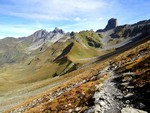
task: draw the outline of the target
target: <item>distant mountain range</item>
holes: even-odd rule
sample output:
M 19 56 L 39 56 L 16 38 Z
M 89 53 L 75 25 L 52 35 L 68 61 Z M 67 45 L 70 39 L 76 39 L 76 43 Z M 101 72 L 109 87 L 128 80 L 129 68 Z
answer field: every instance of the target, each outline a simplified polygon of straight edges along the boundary
M 131 25 L 126 25 L 118 26 L 117 21 L 117 19 L 113 18 L 111 18 L 108 22 L 108 23 L 104 29 L 100 29 L 95 32 L 93 31 L 82 31 L 77 33 L 75 32 L 70 33 L 66 33 L 61 29 L 56 28 L 52 31 L 49 32 L 45 30 L 39 30 L 27 37 L 18 38 L 18 39 L 10 37 L 6 38 L 0 40 L 0 65 L 7 63 L 14 63 L 22 60 L 28 57 L 32 54 L 39 50 L 42 52 L 46 50 L 46 48 L 51 48 L 59 43 L 61 43 L 61 45 L 66 45 L 70 43 L 76 43 L 80 46 L 85 49 L 94 49 L 95 51 L 104 50 L 110 50 L 118 48 L 131 42 L 134 42 L 141 39 L 141 37 L 145 37 L 149 35 L 150 35 L 150 20 L 147 20 L 141 21 Z M 56 49 L 58 48 L 53 48 L 54 51 L 58 50 Z M 91 53 L 89 56 L 93 56 Z
M 21 65 L 29 68 L 24 70 L 30 73 L 29 69 L 30 71 L 29 65 L 35 66 L 39 65 L 38 68 L 39 68 L 43 71 L 45 71 L 45 76 L 55 76 L 62 75 L 75 69 L 76 69 L 85 63 L 99 56 L 101 56 L 111 52 L 116 51 L 116 49 L 120 48 L 124 46 L 128 46 L 129 44 L 133 44 L 143 39 L 148 37 L 150 34 L 150 20 L 147 20 L 141 21 L 131 25 L 126 25 L 118 26 L 117 21 L 117 19 L 113 18 L 111 18 L 108 22 L 108 23 L 104 29 L 100 29 L 95 32 L 96 31 L 87 31 L 89 30 L 77 32 L 65 33 L 62 29 L 56 28 L 52 31 L 49 32 L 45 30 L 39 30 L 27 37 L 23 37 L 19 38 L 8 37 L 0 40 L 0 66 L 4 66 L 5 64 L 9 65 L 10 64 L 16 64 L 16 68 L 19 64 L 23 64 Z M 50 66 L 55 67 L 54 71 L 48 74 L 46 74 L 45 68 L 40 68 L 44 66 L 42 65 L 46 65 Z M 34 79 L 33 81 L 36 81 L 36 77 Z

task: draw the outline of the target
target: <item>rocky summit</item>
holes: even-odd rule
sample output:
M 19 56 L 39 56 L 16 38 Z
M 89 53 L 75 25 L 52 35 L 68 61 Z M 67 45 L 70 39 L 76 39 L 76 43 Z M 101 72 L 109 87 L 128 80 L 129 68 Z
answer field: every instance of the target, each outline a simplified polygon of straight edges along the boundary
M 96 32 L 92 30 L 85 30 L 77 32 L 74 31 L 66 33 L 61 29 L 56 27 L 53 31 L 39 30 L 28 36 L 19 38 L 8 37 L 0 40 L 0 112 L 5 113 L 132 113 L 146 113 L 150 112 L 150 70 L 150 20 L 145 20 L 129 25 L 118 25 L 117 19 L 111 18 L 105 28 Z
M 34 38 L 34 41 L 38 41 L 40 39 L 44 39 L 44 40 L 48 39 L 48 40 L 52 41 L 53 37 L 59 34 L 62 35 L 64 35 L 65 34 L 63 30 L 56 27 L 53 31 L 48 32 L 48 31 L 41 29 L 43 30 L 39 30 L 37 31 L 33 34 Z M 60 38 L 62 37 L 58 38 L 58 41 Z M 56 38 L 55 40 L 57 40 Z
M 43 39 L 46 38 L 47 34 L 48 36 L 48 32 L 45 30 L 40 30 L 36 31 L 33 35 L 35 37 L 35 41 L 37 38 L 37 40 L 43 38 Z
M 53 33 L 57 33 L 64 34 L 64 31 L 63 30 L 56 27 L 55 28 L 53 31 Z
M 107 31 L 108 30 L 116 28 L 118 25 L 117 19 L 113 18 L 112 17 L 109 21 L 108 19 L 108 23 L 104 29 L 105 30 Z
M 95 32 L 102 32 L 110 30 L 116 28 L 118 25 L 117 19 L 113 18 L 109 19 L 107 24 L 105 28 L 104 29 L 100 29 Z

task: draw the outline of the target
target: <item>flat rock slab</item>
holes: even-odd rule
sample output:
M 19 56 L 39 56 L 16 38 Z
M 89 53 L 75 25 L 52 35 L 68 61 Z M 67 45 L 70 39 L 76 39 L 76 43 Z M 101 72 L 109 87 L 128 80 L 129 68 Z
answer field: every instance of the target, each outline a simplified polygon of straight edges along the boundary
M 123 108 L 121 111 L 121 113 L 148 113 L 148 112 L 141 110 L 130 107 L 129 108 L 127 107 L 128 108 Z

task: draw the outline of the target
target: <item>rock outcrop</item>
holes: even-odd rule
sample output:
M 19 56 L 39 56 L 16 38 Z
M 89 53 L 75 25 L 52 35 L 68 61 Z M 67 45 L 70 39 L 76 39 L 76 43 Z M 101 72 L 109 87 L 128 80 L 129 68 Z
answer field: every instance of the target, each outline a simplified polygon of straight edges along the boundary
M 116 28 L 118 25 L 117 19 L 113 18 L 112 17 L 109 21 L 108 19 L 108 24 L 106 26 L 104 30 L 107 30 L 105 31 L 110 30 Z
M 116 28 L 118 25 L 117 19 L 113 18 L 109 19 L 107 24 L 105 28 L 103 29 L 99 29 L 95 32 L 103 32 Z

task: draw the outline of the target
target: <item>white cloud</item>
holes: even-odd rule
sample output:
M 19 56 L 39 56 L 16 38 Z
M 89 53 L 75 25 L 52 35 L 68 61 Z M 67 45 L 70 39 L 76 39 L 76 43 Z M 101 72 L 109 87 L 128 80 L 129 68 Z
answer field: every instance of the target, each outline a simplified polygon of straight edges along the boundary
M 105 19 L 102 17 L 100 17 L 96 20 L 101 21 Z
M 75 16 L 74 21 L 78 22 L 83 21 L 87 21 L 89 19 L 85 18 L 76 17 Z
M 77 21 L 81 21 L 81 18 L 79 17 L 77 17 L 73 20 Z
M 27 36 L 33 33 L 35 30 L 26 26 L 20 26 L 22 25 L 17 26 L 9 25 L 8 26 L 6 25 L 4 26 L 0 25 L 0 28 L 4 28 L 2 29 L 0 29 L 0 38 L 9 37 L 18 37 Z
M 0 13 L 16 16 L 25 18 L 34 19 L 39 19 L 44 20 L 42 19 L 49 20 L 68 20 L 80 16 L 85 16 L 85 17 L 95 13 L 101 10 L 106 7 L 107 3 L 103 0 L 66 0 L 68 1 L 60 0 L 11 0 L 12 3 L 13 1 L 13 5 L 0 5 L 0 9 L 1 9 Z
M 86 21 L 89 19 L 85 18 L 82 20 Z

